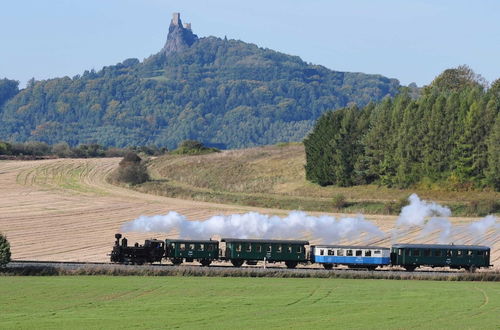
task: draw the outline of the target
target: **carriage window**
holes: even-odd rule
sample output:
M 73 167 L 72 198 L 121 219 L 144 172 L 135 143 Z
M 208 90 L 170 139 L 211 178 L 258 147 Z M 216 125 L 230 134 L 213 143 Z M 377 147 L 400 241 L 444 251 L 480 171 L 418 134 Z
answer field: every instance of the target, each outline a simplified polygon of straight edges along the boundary
M 260 245 L 256 245 L 256 251 L 258 252 L 262 252 L 262 245 L 258 244 Z
M 402 253 L 402 249 L 398 249 L 398 255 L 400 255 L 401 257 Z
M 292 253 L 292 246 L 290 245 L 289 244 L 287 249 L 288 253 Z
M 237 252 L 241 252 L 242 250 L 242 244 L 238 244 L 236 250 Z
M 414 251 L 413 249 L 413 254 L 411 255 L 416 256 L 420 256 L 420 250 L 416 249 Z
M 451 251 L 452 252 L 451 250 L 447 250 L 446 255 L 446 256 L 450 257 L 452 255 Z
M 183 251 L 185 250 L 185 244 L 183 243 L 181 244 L 180 245 L 180 250 Z
M 175 243 L 171 243 L 171 249 L 175 249 Z
M 371 250 L 366 250 L 365 252 L 365 256 L 371 256 Z
M 189 248 L 190 250 L 194 250 L 194 244 L 189 244 Z
M 429 249 L 425 249 L 423 255 L 427 257 L 431 256 L 431 250 Z
M 212 251 L 213 250 L 213 246 L 214 245 L 210 244 L 208 246 L 208 251 Z
M 406 256 L 410 256 L 410 250 L 409 249 L 405 249 L 405 254 Z
M 199 247 L 199 251 L 204 251 L 204 244 L 200 244 Z
M 482 256 L 484 253 L 484 251 L 477 251 L 477 255 Z
M 347 250 L 346 252 L 346 256 L 352 256 L 353 254 L 352 250 Z
M 362 250 L 356 250 L 356 256 L 362 256 Z
M 248 243 L 246 250 L 247 252 L 251 252 L 252 245 L 250 244 L 252 243 Z
M 282 252 L 282 245 L 280 244 L 278 245 L 277 246 L 277 252 L 280 253 Z
M 489 255 L 489 251 L 485 251 L 485 256 L 488 256 Z
M 381 254 L 381 251 L 380 250 L 376 250 L 375 252 L 374 250 L 374 254 Z
M 302 251 L 302 247 L 301 246 L 297 246 L 297 253 L 301 253 Z
M 267 252 L 271 252 L 272 251 L 272 247 L 273 246 L 269 245 L 267 247 Z
M 461 250 L 457 250 L 457 254 L 458 256 L 462 256 L 463 255 L 463 251 Z
M 328 250 L 328 255 L 334 255 L 334 250 Z
M 344 254 L 343 255 L 343 250 L 337 250 L 337 256 L 343 256 Z
M 472 250 L 468 250 L 468 255 L 471 256 L 473 255 L 473 251 Z
M 320 255 L 324 255 L 324 250 L 322 249 L 320 249 Z
M 434 252 L 434 256 L 438 257 L 441 256 L 441 250 L 435 250 Z

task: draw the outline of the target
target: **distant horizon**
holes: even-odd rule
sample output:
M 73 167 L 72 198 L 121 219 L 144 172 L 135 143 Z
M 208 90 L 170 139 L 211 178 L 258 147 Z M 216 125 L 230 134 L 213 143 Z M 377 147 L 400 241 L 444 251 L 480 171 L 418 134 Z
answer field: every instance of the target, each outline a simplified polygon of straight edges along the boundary
M 105 2 L 90 0 L 84 3 L 75 3 L 69 0 L 51 0 L 41 3 L 34 0 L 21 0 L 3 5 L 5 9 L 0 14 L 0 37 L 4 46 L 0 62 L 0 78 L 19 80 L 23 88 L 31 78 L 43 80 L 67 76 L 71 77 L 81 74 L 86 70 L 99 70 L 103 67 L 119 63 L 128 58 L 137 58 L 141 61 L 160 50 L 165 42 L 172 13 L 180 11 L 183 22 L 192 23 L 193 32 L 200 37 L 214 37 L 239 40 L 283 53 L 300 57 L 303 61 L 338 71 L 376 74 L 398 79 L 403 86 L 414 82 L 419 86 L 427 85 L 444 70 L 466 64 L 490 83 L 500 77 L 500 67 L 496 64 L 500 54 L 500 24 L 495 16 L 500 10 L 500 3 L 486 0 L 474 5 L 465 0 L 457 1 L 445 0 L 437 4 L 429 0 L 419 0 L 404 4 L 396 0 L 385 0 L 375 3 L 365 0 L 347 4 L 339 1 L 318 0 L 313 3 L 303 3 L 297 0 L 288 1 L 287 6 L 258 0 L 251 3 L 234 3 L 228 0 L 214 0 L 208 4 L 201 1 L 175 4 L 160 0 L 109 0 Z

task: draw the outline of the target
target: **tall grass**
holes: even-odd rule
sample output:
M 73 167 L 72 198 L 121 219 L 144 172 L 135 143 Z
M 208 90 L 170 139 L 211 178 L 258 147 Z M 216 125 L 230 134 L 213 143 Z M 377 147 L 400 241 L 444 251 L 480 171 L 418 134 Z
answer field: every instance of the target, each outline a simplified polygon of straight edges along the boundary
M 0 270 L 0 276 L 36 276 L 91 275 L 125 276 L 183 276 L 206 277 L 258 277 L 281 278 L 334 278 L 357 279 L 378 279 L 411 280 L 456 281 L 500 281 L 500 271 L 485 271 L 474 273 L 460 272 L 446 273 L 417 272 L 369 271 L 358 271 L 348 270 L 332 271 L 313 269 L 298 269 L 290 271 L 282 269 L 207 267 L 176 267 L 168 266 L 164 267 L 152 266 L 99 265 L 83 266 L 71 269 L 55 266 L 39 266 L 11 267 Z

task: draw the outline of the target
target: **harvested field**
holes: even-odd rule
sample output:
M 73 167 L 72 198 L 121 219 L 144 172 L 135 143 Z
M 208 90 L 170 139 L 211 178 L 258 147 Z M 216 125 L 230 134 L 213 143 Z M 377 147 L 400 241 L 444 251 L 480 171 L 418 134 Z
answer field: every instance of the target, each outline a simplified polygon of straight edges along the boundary
M 113 243 L 113 236 L 120 228 L 122 224 L 141 215 L 164 214 L 172 210 L 187 216 L 191 220 L 201 220 L 217 214 L 227 214 L 254 211 L 271 214 L 286 215 L 286 211 L 280 210 L 182 200 L 146 194 L 120 187 L 114 186 L 106 182 L 106 178 L 117 165 L 120 159 L 59 159 L 32 161 L 0 161 L 0 230 L 7 235 L 12 247 L 13 258 L 20 260 L 98 261 L 105 261 Z M 388 234 L 386 238 L 364 243 L 371 243 L 388 246 L 392 243 L 390 234 L 395 222 L 395 216 L 376 215 L 367 217 Z M 401 234 L 400 242 L 415 242 L 424 243 L 436 241 L 437 233 L 419 239 L 420 230 L 410 230 Z M 492 261 L 498 268 L 500 263 L 500 246 L 498 233 L 491 231 L 486 239 L 493 244 Z M 166 234 L 156 233 L 135 233 L 127 235 L 131 241 L 152 237 L 162 238 Z M 453 225 L 470 223 L 477 218 L 452 218 Z M 457 239 L 461 237 L 464 243 L 472 243 L 463 238 L 463 233 L 457 233 Z M 355 241 L 343 243 L 361 243 Z

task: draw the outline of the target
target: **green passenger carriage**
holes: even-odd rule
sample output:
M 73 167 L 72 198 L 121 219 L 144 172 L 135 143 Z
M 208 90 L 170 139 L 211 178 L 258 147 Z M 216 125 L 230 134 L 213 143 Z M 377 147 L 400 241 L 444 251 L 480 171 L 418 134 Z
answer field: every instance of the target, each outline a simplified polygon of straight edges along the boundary
M 406 270 L 411 271 L 420 266 L 441 267 L 448 267 L 458 269 L 463 268 L 473 272 L 476 268 L 490 267 L 490 248 L 485 246 L 463 245 L 418 244 L 394 244 L 391 249 L 391 264 L 404 267 Z
M 191 262 L 195 260 L 200 262 L 202 266 L 208 266 L 214 260 L 218 260 L 219 250 L 219 242 L 214 240 L 194 240 L 172 239 L 167 239 L 165 242 L 165 258 L 171 260 L 174 265 L 180 265 L 184 260 L 187 262 Z
M 288 268 L 295 268 L 298 263 L 306 263 L 307 261 L 305 245 L 309 245 L 309 241 L 291 240 L 277 240 L 255 239 L 246 239 L 222 238 L 220 242 L 225 242 L 226 245 L 224 253 L 224 260 L 230 260 L 234 266 L 239 267 L 245 262 L 249 265 L 256 265 L 258 261 L 264 261 L 272 263 L 279 262 L 284 262 Z

